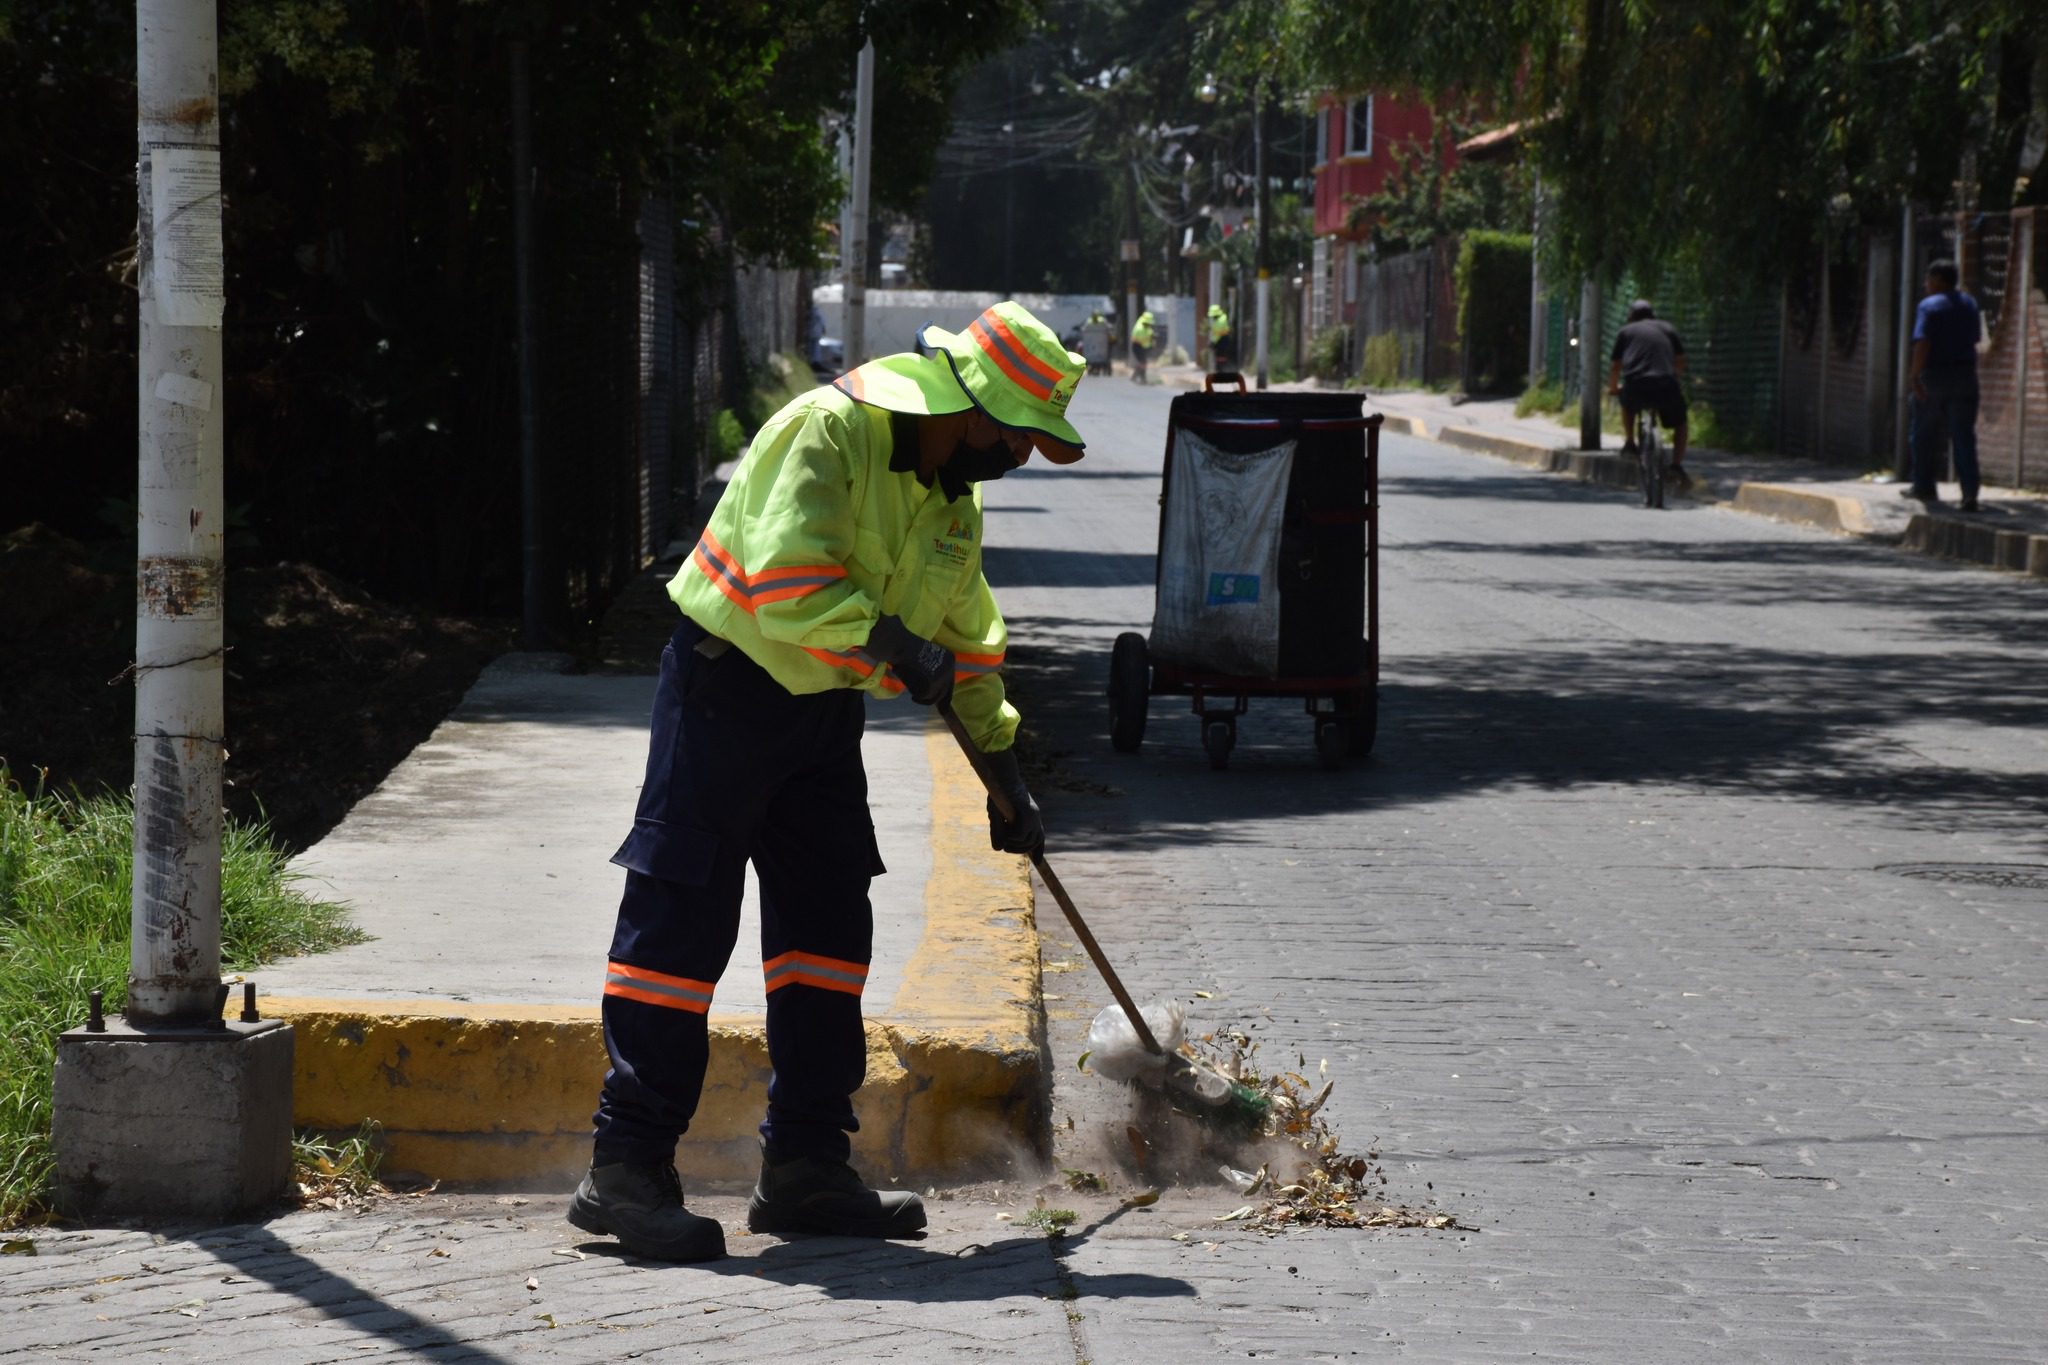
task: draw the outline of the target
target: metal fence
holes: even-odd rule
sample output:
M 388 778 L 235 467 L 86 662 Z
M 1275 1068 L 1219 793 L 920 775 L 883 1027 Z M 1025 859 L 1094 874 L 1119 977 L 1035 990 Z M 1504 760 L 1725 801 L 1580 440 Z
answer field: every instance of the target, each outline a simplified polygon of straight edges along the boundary
M 1568 396 L 1578 393 L 1582 351 L 1604 372 L 1615 335 L 1625 322 L 1628 306 L 1637 297 L 1650 297 L 1658 315 L 1676 327 L 1688 350 L 1687 387 L 1697 433 L 1704 430 L 1720 444 L 1741 449 L 1766 449 L 1775 438 L 1779 402 L 1778 377 L 1779 310 L 1774 300 L 1736 296 L 1708 297 L 1679 285 L 1651 291 L 1627 273 L 1614 287 L 1603 291 L 1600 335 L 1585 348 L 1575 344 L 1580 316 L 1578 296 L 1551 295 L 1546 311 L 1545 376 Z
M 676 269 L 674 208 L 663 198 L 648 198 L 630 214 L 611 209 L 596 186 L 579 198 L 579 230 L 551 266 L 542 355 L 555 357 L 541 410 L 550 524 L 546 530 L 569 621 L 587 619 L 600 611 L 624 581 L 690 531 L 701 489 L 719 460 L 719 414 L 740 408 L 773 354 L 799 349 L 806 280 L 801 272 L 736 262 L 690 285 Z
M 1460 373 L 1460 350 L 1452 278 L 1456 239 L 1448 239 L 1421 250 L 1383 259 L 1363 259 L 1359 264 L 1358 292 L 1353 334 L 1352 371 L 1363 373 L 1369 385 L 1413 384 L 1425 386 L 1454 379 Z

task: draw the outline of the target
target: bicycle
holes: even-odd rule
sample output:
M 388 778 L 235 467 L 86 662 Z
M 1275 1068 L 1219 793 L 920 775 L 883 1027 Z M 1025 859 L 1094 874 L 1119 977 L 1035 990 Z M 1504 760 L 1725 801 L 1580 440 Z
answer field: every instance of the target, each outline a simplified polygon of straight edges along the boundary
M 1664 508 L 1665 453 L 1655 406 L 1646 405 L 1637 415 L 1637 446 L 1644 506 L 1651 509 Z

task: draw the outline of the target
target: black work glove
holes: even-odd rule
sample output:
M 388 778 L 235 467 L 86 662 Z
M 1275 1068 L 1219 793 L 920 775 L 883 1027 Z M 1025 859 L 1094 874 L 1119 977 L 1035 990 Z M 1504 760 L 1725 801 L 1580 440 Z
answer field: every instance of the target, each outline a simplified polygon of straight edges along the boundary
M 950 700 L 953 688 L 955 663 L 954 654 L 934 642 L 910 632 L 899 617 L 885 615 L 878 618 L 871 632 L 867 647 L 868 652 L 887 664 L 913 701 L 927 706 Z
M 1003 793 L 1014 813 L 1012 818 L 1005 820 L 992 797 L 988 803 L 991 847 L 998 851 L 1036 856 L 1044 850 L 1044 827 L 1038 806 L 1023 780 L 1015 748 L 984 755 L 985 767 L 996 788 Z

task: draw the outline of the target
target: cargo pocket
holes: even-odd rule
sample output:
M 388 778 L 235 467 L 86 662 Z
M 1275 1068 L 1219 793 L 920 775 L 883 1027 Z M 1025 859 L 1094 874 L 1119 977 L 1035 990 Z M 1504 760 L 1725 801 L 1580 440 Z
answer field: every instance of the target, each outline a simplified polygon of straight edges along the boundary
M 719 838 L 709 831 L 640 817 L 610 862 L 632 872 L 683 886 L 702 887 L 710 881 L 719 849 Z

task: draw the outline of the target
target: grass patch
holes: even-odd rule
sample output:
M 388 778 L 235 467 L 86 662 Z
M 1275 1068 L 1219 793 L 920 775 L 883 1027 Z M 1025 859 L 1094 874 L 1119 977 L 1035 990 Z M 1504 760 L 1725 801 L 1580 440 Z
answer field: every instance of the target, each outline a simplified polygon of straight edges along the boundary
M 1619 436 L 1624 434 L 1621 409 L 1617 398 L 1603 393 L 1601 408 L 1601 430 L 1606 434 Z M 1560 425 L 1576 430 L 1579 424 L 1579 396 L 1575 393 L 1552 414 Z
M 763 366 L 750 372 L 752 383 L 744 416 L 748 431 L 755 430 L 789 402 L 815 389 L 818 384 L 806 359 L 797 351 L 769 354 Z
M 85 1021 L 90 990 L 101 988 L 110 1015 L 124 1005 L 129 952 L 133 808 L 127 799 L 110 796 L 77 799 L 24 788 L 0 765 L 0 997 L 0 1226 L 34 1214 L 51 1177 L 50 1094 L 56 1036 Z M 223 971 L 247 970 L 260 963 L 362 941 L 368 937 L 348 922 L 345 909 L 300 894 L 283 852 L 264 825 L 230 822 L 223 835 Z
M 1364 383 L 1370 388 L 1385 389 L 1402 386 L 1400 341 L 1397 335 L 1389 333 L 1368 338 L 1364 344 L 1361 370 Z
M 374 1120 L 366 1120 L 354 1135 L 344 1138 L 305 1129 L 295 1134 L 292 1148 L 294 1179 L 300 1199 L 312 1205 L 331 1208 L 357 1206 L 387 1192 L 378 1175 L 383 1154 L 379 1126 Z
M 1041 1205 L 1026 1213 L 1019 1221 L 1021 1225 L 1041 1232 L 1048 1237 L 1063 1236 L 1078 1218 L 1077 1211 Z
M 1529 385 L 1517 399 L 1513 414 L 1519 418 L 1535 413 L 1553 414 L 1562 412 L 1566 406 L 1562 384 L 1545 379 Z

